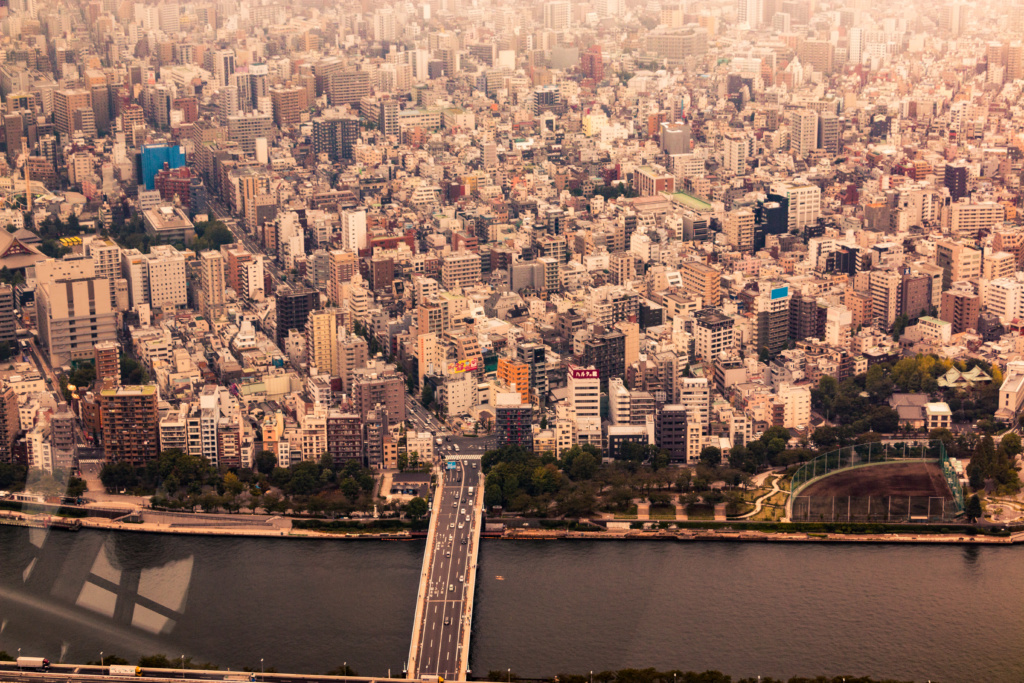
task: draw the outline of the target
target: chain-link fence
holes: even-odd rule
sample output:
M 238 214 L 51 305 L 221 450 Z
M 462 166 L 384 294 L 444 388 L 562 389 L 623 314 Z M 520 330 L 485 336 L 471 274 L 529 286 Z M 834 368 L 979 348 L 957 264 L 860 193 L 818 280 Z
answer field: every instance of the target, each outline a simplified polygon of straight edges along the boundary
M 790 518 L 795 521 L 948 521 L 964 511 L 964 497 L 960 482 L 941 440 L 876 443 L 875 442 L 846 447 L 825 453 L 802 465 L 793 475 L 790 488 L 791 494 Z M 831 495 L 811 496 L 800 496 L 800 492 L 810 484 L 834 472 L 877 464 L 914 461 L 921 462 L 937 462 L 953 499 L 922 495 L 835 496 Z
M 952 522 L 959 513 L 956 502 L 948 498 L 929 496 L 796 496 L 792 502 L 791 522 L 913 523 L 942 522 Z
M 862 444 L 846 447 L 820 455 L 800 467 L 793 475 L 790 489 L 794 496 L 812 480 L 838 470 L 885 462 L 919 460 L 938 460 L 946 458 L 944 444 L 938 440 L 918 442 L 872 443 Z

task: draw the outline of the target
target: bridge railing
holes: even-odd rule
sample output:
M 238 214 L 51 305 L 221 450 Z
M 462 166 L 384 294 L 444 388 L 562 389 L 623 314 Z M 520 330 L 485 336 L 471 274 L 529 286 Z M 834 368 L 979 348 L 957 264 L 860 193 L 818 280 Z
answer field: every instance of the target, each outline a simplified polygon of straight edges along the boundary
M 940 440 L 909 440 L 905 442 L 886 443 L 874 442 L 845 447 L 819 455 L 801 466 L 792 476 L 790 488 L 790 502 L 810 483 L 828 474 L 841 470 L 887 462 L 922 460 L 939 462 L 946 480 L 949 485 L 959 511 L 963 510 L 963 493 L 955 472 L 950 464 L 944 443 Z

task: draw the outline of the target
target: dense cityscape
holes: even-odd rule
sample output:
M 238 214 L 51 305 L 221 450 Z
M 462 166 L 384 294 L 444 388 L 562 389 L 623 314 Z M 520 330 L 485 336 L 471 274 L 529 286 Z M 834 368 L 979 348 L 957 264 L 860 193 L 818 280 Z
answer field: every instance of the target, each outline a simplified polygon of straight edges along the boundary
M 394 670 L 423 681 L 470 678 L 470 639 L 481 539 L 759 540 L 1006 544 L 1024 543 L 1021 424 L 1024 383 L 1024 4 L 988 2 L 884 3 L 867 0 L 598 0 L 370 2 L 6 0 L 0 12 L 0 470 L 0 522 L 8 526 L 265 537 L 427 539 L 409 654 Z M 98 597 L 78 598 L 77 606 L 152 633 L 169 632 L 168 616 L 132 617 Z M 476 673 L 495 681 L 513 669 Z M 640 683 L 668 681 L 652 669 Z

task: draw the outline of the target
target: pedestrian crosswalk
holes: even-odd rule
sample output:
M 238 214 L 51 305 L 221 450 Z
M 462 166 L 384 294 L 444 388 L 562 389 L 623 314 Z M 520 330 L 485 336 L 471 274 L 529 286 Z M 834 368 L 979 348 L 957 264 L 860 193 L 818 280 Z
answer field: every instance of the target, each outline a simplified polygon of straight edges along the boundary
M 482 457 L 482 453 L 456 453 L 454 454 L 449 454 L 445 456 L 446 460 L 455 460 L 462 461 L 479 459 Z

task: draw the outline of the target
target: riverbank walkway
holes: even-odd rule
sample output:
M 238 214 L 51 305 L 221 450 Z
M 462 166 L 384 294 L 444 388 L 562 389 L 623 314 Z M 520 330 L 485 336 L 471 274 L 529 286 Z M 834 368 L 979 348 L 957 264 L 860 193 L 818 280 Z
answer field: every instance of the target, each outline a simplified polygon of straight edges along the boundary
M 431 518 L 419 587 L 407 668 L 409 679 L 419 679 L 424 676 L 438 676 L 448 680 L 466 680 L 476 573 L 482 519 L 483 481 L 479 458 L 462 458 L 448 462 L 434 495 Z

